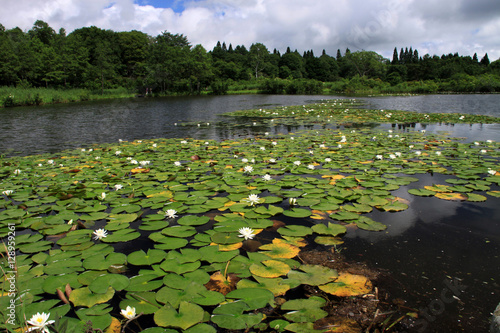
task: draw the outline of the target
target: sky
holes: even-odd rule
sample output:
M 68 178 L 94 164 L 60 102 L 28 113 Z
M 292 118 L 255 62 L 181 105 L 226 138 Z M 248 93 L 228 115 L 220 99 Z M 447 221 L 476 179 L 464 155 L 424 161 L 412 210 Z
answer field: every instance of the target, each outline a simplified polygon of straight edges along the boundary
M 500 0 L 0 0 L 0 23 L 7 29 L 18 27 L 25 31 L 30 30 L 36 20 L 46 21 L 56 32 L 63 27 L 68 34 L 75 29 L 92 26 L 115 31 L 127 31 L 136 30 L 155 36 L 165 31 L 186 36 L 192 45 L 200 44 L 208 50 L 212 50 L 218 41 L 234 45 L 244 45 L 248 48 L 254 43 L 263 43 L 271 52 L 276 49 L 283 53 L 288 47 L 301 53 L 311 49 L 318 57 L 324 49 L 328 55 L 335 56 L 339 48 L 343 55 L 347 47 L 352 51 L 364 50 L 376 52 L 391 60 L 393 50 L 408 47 L 418 50 L 420 56 L 456 53 L 472 56 L 476 52 L 480 60 L 487 53 L 491 62 L 500 58 Z

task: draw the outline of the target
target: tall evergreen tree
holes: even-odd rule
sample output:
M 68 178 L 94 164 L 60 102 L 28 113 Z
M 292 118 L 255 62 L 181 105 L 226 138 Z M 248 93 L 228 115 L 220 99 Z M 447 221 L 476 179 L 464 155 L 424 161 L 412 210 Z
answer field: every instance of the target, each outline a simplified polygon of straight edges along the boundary
M 393 64 L 394 65 L 399 63 L 397 48 L 395 47 L 393 52 L 393 56 L 391 64 Z

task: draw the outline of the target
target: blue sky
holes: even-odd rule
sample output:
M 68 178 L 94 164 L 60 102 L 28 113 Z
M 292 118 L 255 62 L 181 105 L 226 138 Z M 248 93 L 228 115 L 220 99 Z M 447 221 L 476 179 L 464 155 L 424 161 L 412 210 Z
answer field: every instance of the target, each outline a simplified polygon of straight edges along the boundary
M 472 55 L 476 52 L 481 58 L 486 52 L 492 62 L 500 57 L 500 0 L 266 0 L 17 0 L 1 0 L 0 23 L 8 29 L 18 27 L 28 31 L 38 19 L 45 21 L 56 31 L 63 27 L 69 33 L 75 29 L 93 25 L 100 28 L 118 31 L 138 30 L 154 36 L 166 31 L 185 35 L 192 45 L 200 44 L 210 51 L 218 41 L 250 47 L 253 43 L 263 43 L 271 52 L 274 48 L 284 52 L 287 47 L 303 52 L 312 49 L 318 55 L 324 50 L 333 57 L 339 48 L 343 53 L 347 47 L 352 51 L 361 50 L 375 51 L 390 59 L 394 48 L 414 47 L 421 54 L 439 55 L 457 52 L 461 55 Z
M 179 13 L 183 11 L 185 9 L 184 6 L 184 1 L 178 0 L 136 0 L 133 2 L 139 5 L 148 5 L 152 6 L 156 8 L 170 8 Z

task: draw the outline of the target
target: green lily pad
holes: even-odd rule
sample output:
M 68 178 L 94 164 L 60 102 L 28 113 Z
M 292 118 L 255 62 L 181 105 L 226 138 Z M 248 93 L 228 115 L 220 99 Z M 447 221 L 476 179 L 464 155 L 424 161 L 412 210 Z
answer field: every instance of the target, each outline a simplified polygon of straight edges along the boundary
M 108 288 L 108 287 L 112 287 L 115 291 L 120 291 L 126 288 L 130 284 L 130 280 L 126 276 L 118 274 L 106 274 L 98 277 L 87 286 L 94 293 L 106 293 Z
M 329 222 L 327 226 L 323 224 L 317 224 L 312 227 L 312 230 L 316 233 L 323 235 L 327 235 L 336 236 L 343 234 L 347 231 L 346 227 L 338 224 L 336 224 Z
M 300 281 L 303 284 L 311 285 L 315 286 L 325 284 L 333 281 L 339 276 L 336 270 L 327 267 L 316 265 L 300 265 L 300 271 L 296 270 L 293 270 L 288 273 L 288 278 Z
M 113 297 L 115 292 L 112 287 L 108 287 L 105 293 L 92 293 L 88 287 L 84 287 L 82 288 L 76 289 L 71 292 L 69 299 L 73 304 L 75 306 L 85 306 L 90 308 L 96 304 L 99 304 L 107 302 Z
M 256 325 L 262 321 L 264 317 L 262 313 L 250 313 L 246 314 L 243 312 L 250 310 L 249 306 L 243 302 L 234 302 L 221 305 L 214 310 L 212 315 L 211 320 L 221 328 L 232 330 L 241 330 L 250 328 Z
M 310 210 L 305 209 L 301 208 L 292 208 L 289 210 L 282 211 L 285 216 L 297 218 L 304 218 L 308 217 L 312 214 Z
M 284 303 L 281 307 L 282 310 L 293 310 L 290 312 L 284 314 L 285 318 L 294 322 L 308 322 L 310 323 L 325 317 L 329 314 L 325 311 L 320 308 L 325 305 L 327 301 L 322 298 L 313 296 L 307 299 L 303 299 L 291 300 Z
M 226 295 L 226 299 L 239 299 L 248 305 L 248 310 L 254 310 L 266 307 L 268 304 L 274 307 L 274 296 L 272 292 L 268 290 L 264 289 L 256 288 L 245 288 L 243 289 L 237 289 L 230 292 Z
M 157 325 L 164 327 L 175 327 L 180 329 L 185 330 L 203 321 L 204 315 L 204 310 L 198 305 L 186 302 L 181 302 L 180 304 L 179 311 L 178 311 L 170 305 L 166 305 L 154 313 L 154 320 Z
M 148 249 L 147 253 L 142 250 L 137 251 L 130 253 L 127 257 L 127 262 L 133 265 L 145 265 L 150 266 L 153 264 L 161 262 L 166 256 L 166 252 L 162 250 L 152 249 Z

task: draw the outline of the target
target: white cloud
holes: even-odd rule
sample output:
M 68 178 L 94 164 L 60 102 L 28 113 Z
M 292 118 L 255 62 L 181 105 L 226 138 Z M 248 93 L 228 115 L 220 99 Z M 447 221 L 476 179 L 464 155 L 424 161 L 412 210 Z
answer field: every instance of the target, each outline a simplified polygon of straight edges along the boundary
M 133 0 L 3 0 L 0 22 L 8 29 L 18 26 L 24 30 L 29 30 L 37 19 L 45 21 L 56 30 L 62 27 L 68 32 L 81 27 L 94 25 L 101 28 L 119 31 L 139 30 L 154 36 L 166 31 L 185 35 L 192 44 L 201 44 L 209 50 L 219 41 L 248 47 L 255 42 L 263 43 L 271 50 L 275 48 L 283 52 L 288 46 L 301 52 L 312 48 L 318 55 L 324 49 L 333 56 L 338 48 L 343 52 L 348 47 L 352 50 L 373 50 L 390 58 L 394 47 L 398 48 L 411 46 L 422 54 L 438 55 L 457 52 L 462 55 L 471 55 L 476 51 L 481 58 L 487 51 L 491 61 L 500 57 L 500 41 L 497 37 L 500 33 L 500 2 L 491 0 L 445 0 L 438 2 L 431 0 L 334 0 L 198 0 L 184 1 L 184 10 L 178 13 L 169 8 L 158 8 L 148 5 L 136 5 Z

